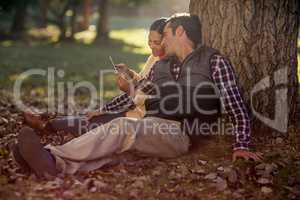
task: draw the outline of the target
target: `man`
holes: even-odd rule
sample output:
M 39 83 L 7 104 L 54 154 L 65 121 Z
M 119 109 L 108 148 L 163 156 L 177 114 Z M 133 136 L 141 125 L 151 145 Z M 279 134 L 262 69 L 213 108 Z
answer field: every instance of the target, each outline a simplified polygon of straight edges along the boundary
M 250 121 L 238 87 L 233 68 L 228 60 L 219 54 L 214 54 L 209 59 L 211 73 L 210 75 L 214 82 L 221 92 L 221 99 L 226 112 L 228 113 L 234 125 L 234 130 L 236 137 L 236 142 L 234 146 L 233 160 L 235 161 L 237 157 L 241 157 L 247 159 L 251 158 L 258 161 L 261 157 L 249 151 L 250 135 Z M 172 17 L 164 29 L 163 42 L 165 49 L 167 55 L 176 55 L 178 59 L 182 62 L 193 52 L 197 45 L 201 44 L 201 38 L 200 21 L 198 26 L 195 26 L 199 20 L 197 16 L 191 16 L 187 13 L 182 15 Z M 181 71 L 180 66 L 179 69 L 174 69 L 175 72 Z M 194 23 L 189 23 L 191 17 L 194 21 Z
M 188 152 L 189 146 L 193 142 L 186 132 L 186 127 L 197 119 L 206 118 L 207 113 L 218 108 L 216 98 L 210 96 L 209 100 L 197 96 L 214 94 L 215 90 L 211 87 L 198 87 L 197 83 L 208 83 L 219 88 L 222 102 L 233 123 L 236 136 L 236 142 L 234 146 L 233 161 L 238 157 L 249 159 L 260 160 L 259 156 L 249 151 L 250 133 L 250 125 L 248 116 L 234 77 L 233 69 L 228 60 L 221 56 L 217 50 L 201 45 L 201 38 L 200 23 L 198 17 L 187 14 L 171 16 L 165 28 L 163 43 L 170 58 L 157 62 L 153 68 L 148 78 L 144 80 L 143 88 L 137 88 L 136 93 L 132 94 L 133 104 L 140 91 L 153 96 L 146 101 L 147 116 L 141 120 L 125 117 L 119 118 L 94 129 L 83 135 L 61 146 L 48 145 L 44 147 L 39 143 L 39 139 L 32 129 L 26 127 L 21 130 L 18 139 L 18 146 L 20 153 L 18 158 L 19 162 L 27 166 L 40 176 L 46 174 L 55 175 L 60 172 L 73 173 L 80 171 L 97 169 L 110 161 L 111 155 L 130 150 L 135 150 L 149 155 L 161 157 L 176 157 Z M 190 98 L 180 99 L 186 96 Z

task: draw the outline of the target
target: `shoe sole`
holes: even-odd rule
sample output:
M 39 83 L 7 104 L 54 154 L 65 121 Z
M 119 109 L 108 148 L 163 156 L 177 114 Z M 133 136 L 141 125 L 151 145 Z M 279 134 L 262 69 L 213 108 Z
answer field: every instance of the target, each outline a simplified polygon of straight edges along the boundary
M 13 144 L 12 148 L 11 146 L 11 151 L 13 155 L 15 162 L 20 166 L 22 170 L 24 170 L 25 173 L 30 173 L 31 171 L 30 167 L 29 166 L 22 156 L 21 156 L 20 152 L 19 147 L 17 144 Z
M 46 150 L 40 142 L 40 139 L 31 128 L 23 128 L 18 137 L 18 142 L 20 153 L 21 155 L 30 167 L 36 173 L 38 177 L 43 177 L 49 175 L 55 176 L 57 173 L 55 162 L 52 157 L 50 153 Z

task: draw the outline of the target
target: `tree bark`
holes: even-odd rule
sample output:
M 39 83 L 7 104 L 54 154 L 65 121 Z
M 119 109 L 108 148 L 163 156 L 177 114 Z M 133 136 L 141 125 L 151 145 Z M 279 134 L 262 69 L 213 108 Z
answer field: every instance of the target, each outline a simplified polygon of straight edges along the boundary
M 99 0 L 98 9 L 98 15 L 99 15 L 97 27 L 97 33 L 96 40 L 102 40 L 107 41 L 108 39 L 109 30 L 108 27 L 108 0 Z
M 190 0 L 190 13 L 198 15 L 202 25 L 202 34 L 203 42 L 207 45 L 218 49 L 231 60 L 237 75 L 239 84 L 241 87 L 245 101 L 253 115 L 254 128 L 260 131 L 271 130 L 266 127 L 271 127 L 280 132 L 285 132 L 289 122 L 294 119 L 295 104 L 298 93 L 297 66 L 297 40 L 299 21 L 297 14 L 297 8 L 298 4 L 297 0 L 249 0 L 245 1 L 235 0 Z
M 23 34 L 25 30 L 25 25 L 27 16 L 27 12 L 28 2 L 27 2 L 24 0 L 23 0 L 19 2 L 15 10 L 15 11 L 11 28 L 11 35 L 16 38 L 22 37 Z

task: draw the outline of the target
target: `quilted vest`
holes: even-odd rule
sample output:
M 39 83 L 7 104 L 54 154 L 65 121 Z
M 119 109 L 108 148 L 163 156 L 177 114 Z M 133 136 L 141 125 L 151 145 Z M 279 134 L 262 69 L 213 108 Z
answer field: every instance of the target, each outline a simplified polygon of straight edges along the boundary
M 220 107 L 219 92 L 213 81 L 210 65 L 210 58 L 214 55 L 219 53 L 217 50 L 203 45 L 195 49 L 192 53 L 187 56 L 181 64 L 181 71 L 177 81 L 171 73 L 170 67 L 176 60 L 175 58 L 171 57 L 167 59 L 158 61 L 153 67 L 153 77 L 152 82 L 156 85 L 155 94 L 149 98 L 145 102 L 147 117 L 151 116 L 180 121 L 187 123 L 192 123 L 196 119 L 202 122 L 209 121 L 214 121 L 220 112 Z

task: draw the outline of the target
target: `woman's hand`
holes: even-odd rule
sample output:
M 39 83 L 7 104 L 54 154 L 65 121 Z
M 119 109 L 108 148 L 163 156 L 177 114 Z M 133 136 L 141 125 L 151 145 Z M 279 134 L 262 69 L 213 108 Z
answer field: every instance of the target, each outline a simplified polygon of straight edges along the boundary
M 120 90 L 128 94 L 130 94 L 131 86 L 132 83 L 129 81 L 125 79 L 124 74 L 120 75 L 119 73 L 116 78 L 116 81 L 118 86 Z M 119 71 L 124 72 L 124 73 L 129 75 L 132 80 L 134 78 L 134 74 L 129 68 L 126 64 L 120 63 L 122 64 L 119 64 L 115 65 L 118 70 L 119 68 Z
M 116 64 L 115 67 L 120 71 L 125 72 L 129 71 L 129 67 L 125 64 L 123 63 L 119 63 L 121 64 Z
M 130 90 L 130 86 L 129 82 L 125 79 L 124 80 L 123 76 L 119 75 L 118 74 L 116 80 L 117 78 L 117 84 L 120 90 L 128 94 L 129 94 Z

